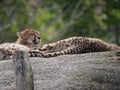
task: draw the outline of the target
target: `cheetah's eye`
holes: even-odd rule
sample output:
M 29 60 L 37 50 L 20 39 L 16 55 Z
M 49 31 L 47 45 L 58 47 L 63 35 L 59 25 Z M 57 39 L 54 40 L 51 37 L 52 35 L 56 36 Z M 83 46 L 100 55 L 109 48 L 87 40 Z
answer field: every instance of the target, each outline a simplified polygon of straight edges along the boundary
M 41 37 L 38 37 L 38 39 L 41 39 Z

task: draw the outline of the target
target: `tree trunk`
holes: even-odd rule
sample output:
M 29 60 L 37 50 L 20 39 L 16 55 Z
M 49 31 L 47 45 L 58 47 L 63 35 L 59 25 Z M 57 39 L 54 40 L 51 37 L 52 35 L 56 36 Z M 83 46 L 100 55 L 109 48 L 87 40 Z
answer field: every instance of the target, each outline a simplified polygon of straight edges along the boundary
M 29 57 L 26 52 L 22 51 L 16 51 L 16 52 L 13 57 L 14 65 L 15 69 L 16 81 L 16 90 L 33 90 L 33 84 L 34 86 L 33 82 L 33 78 L 32 71 L 29 59 Z

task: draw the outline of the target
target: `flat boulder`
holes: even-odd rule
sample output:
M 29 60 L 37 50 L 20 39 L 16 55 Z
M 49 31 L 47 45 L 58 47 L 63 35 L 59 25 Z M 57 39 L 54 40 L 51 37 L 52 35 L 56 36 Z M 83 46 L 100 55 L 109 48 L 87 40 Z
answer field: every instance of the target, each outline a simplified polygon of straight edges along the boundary
M 48 58 L 30 58 L 30 60 L 33 72 L 34 78 L 34 89 L 37 90 L 120 90 L 120 51 L 113 51 L 109 52 L 102 52 L 92 53 L 80 54 L 68 55 L 64 55 L 56 57 Z M 15 74 L 13 62 L 12 60 L 3 60 L 1 61 L 0 62 L 0 90 L 15 90 Z

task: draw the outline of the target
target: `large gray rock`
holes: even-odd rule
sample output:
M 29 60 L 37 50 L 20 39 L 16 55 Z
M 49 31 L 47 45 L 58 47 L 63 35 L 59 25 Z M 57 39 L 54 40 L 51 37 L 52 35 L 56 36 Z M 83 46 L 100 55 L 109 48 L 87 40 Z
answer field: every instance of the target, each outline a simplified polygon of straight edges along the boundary
M 120 90 L 120 51 L 115 51 L 111 52 L 104 52 L 94 53 L 71 55 L 65 55 L 57 57 L 49 58 L 30 58 L 31 63 L 34 75 L 34 86 L 35 90 Z M 0 90 L 14 90 L 15 86 L 15 77 L 13 64 L 12 60 L 8 60 L 4 61 L 0 61 Z

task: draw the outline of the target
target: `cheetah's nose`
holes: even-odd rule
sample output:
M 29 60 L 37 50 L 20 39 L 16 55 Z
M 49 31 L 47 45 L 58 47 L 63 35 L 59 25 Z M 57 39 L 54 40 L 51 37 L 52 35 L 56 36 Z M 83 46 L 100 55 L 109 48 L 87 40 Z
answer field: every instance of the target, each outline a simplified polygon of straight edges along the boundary
M 33 40 L 34 45 L 35 44 L 39 44 L 40 43 L 35 40 Z

